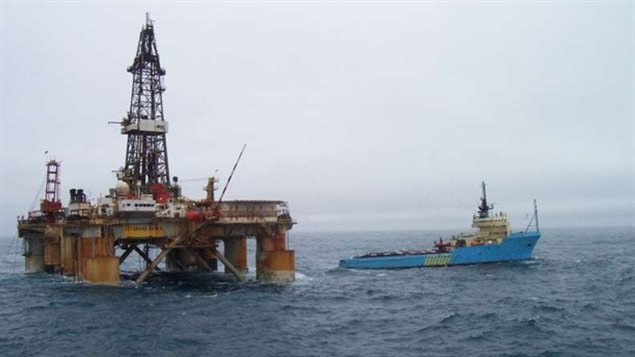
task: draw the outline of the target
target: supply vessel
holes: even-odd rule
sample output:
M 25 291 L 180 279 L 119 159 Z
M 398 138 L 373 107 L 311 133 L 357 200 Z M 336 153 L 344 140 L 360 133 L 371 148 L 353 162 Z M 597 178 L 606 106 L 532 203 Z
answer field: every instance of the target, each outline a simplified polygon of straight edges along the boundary
M 434 244 L 434 248 L 426 250 L 402 250 L 389 252 L 369 253 L 340 260 L 339 266 L 343 268 L 356 269 L 381 269 L 425 267 L 462 265 L 508 261 L 530 260 L 534 248 L 541 235 L 539 228 L 536 202 L 534 199 L 534 214 L 526 230 L 521 232 L 511 232 L 508 216 L 502 212 L 492 214 L 493 205 L 488 204 L 487 200 L 485 183 L 483 181 L 481 202 L 478 208 L 478 213 L 474 215 L 472 227 L 476 228 L 476 232 L 470 233 L 463 233 L 452 236 L 450 240 L 445 243 L 441 237 Z M 528 230 L 533 224 L 534 230 Z

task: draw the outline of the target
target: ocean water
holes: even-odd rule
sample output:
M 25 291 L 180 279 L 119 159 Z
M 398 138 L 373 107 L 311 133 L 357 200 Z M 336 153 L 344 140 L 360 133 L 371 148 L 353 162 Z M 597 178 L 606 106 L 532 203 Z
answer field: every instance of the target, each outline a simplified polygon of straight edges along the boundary
M 0 241 L 0 356 L 186 356 L 190 355 L 263 356 L 635 356 L 635 234 L 632 228 L 546 229 L 534 252 L 535 259 L 525 262 L 453 267 L 368 271 L 343 270 L 336 266 L 340 258 L 368 251 L 431 247 L 434 239 L 447 232 L 347 232 L 318 233 L 291 232 L 290 245 L 296 252 L 297 282 L 286 285 L 263 284 L 253 281 L 237 284 L 225 275 L 156 276 L 140 287 L 126 280 L 117 288 L 76 283 L 69 279 L 45 274 L 23 274 L 22 257 L 14 254 L 17 244 L 10 236 Z

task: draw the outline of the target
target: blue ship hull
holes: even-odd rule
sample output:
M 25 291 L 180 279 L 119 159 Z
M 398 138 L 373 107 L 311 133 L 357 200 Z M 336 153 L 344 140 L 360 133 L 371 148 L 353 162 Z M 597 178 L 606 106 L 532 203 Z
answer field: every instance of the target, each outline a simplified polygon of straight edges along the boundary
M 432 253 L 354 257 L 343 259 L 339 262 L 340 267 L 354 269 L 384 269 L 441 266 L 462 265 L 508 261 L 526 260 L 531 258 L 534 247 L 541 236 L 540 232 L 522 232 L 520 233 L 512 233 L 499 244 L 488 244 L 479 246 L 459 247 L 450 252 L 442 253 Z

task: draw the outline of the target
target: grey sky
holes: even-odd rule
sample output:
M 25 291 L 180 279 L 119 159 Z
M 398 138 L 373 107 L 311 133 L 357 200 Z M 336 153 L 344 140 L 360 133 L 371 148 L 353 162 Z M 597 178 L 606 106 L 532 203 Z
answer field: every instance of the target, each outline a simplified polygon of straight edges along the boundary
M 633 225 L 635 192 L 633 2 L 430 2 L 258 3 L 31 3 L 1 2 L 1 223 L 0 234 L 15 235 L 15 217 L 27 212 L 44 177 L 45 149 L 62 161 L 63 200 L 67 202 L 69 188 L 81 186 L 96 197 L 116 183 L 112 171 L 124 165 L 125 137 L 106 121 L 122 119 L 129 106 L 131 75 L 124 70 L 131 64 L 146 10 L 155 21 L 159 52 L 166 71 L 164 105 L 170 128 L 167 141 L 171 174 L 182 178 L 186 196 L 201 198 L 203 181 L 186 181 L 211 175 L 216 168 L 223 184 L 243 143 L 249 145 L 227 194 L 228 199 L 287 199 L 301 230 L 467 228 L 478 200 L 480 180 L 486 180 L 496 209 L 510 212 L 514 228 L 523 226 L 533 198 L 539 199 L 542 226 Z

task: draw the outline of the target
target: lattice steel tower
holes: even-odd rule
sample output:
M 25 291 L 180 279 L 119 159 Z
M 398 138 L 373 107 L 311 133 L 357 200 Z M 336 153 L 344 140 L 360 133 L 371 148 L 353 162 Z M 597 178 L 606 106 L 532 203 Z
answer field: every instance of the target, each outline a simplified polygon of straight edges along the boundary
M 125 166 L 121 173 L 121 179 L 126 182 L 133 188 L 140 184 L 142 188 L 157 183 L 170 185 L 166 139 L 166 134 L 168 130 L 168 122 L 164 120 L 162 94 L 165 90 L 161 78 L 166 74 L 165 69 L 161 68 L 153 26 L 148 14 L 146 14 L 146 23 L 140 34 L 136 55 L 132 65 L 126 70 L 133 74 L 133 80 L 130 109 L 126 118 L 121 122 L 123 135 L 128 135 Z

